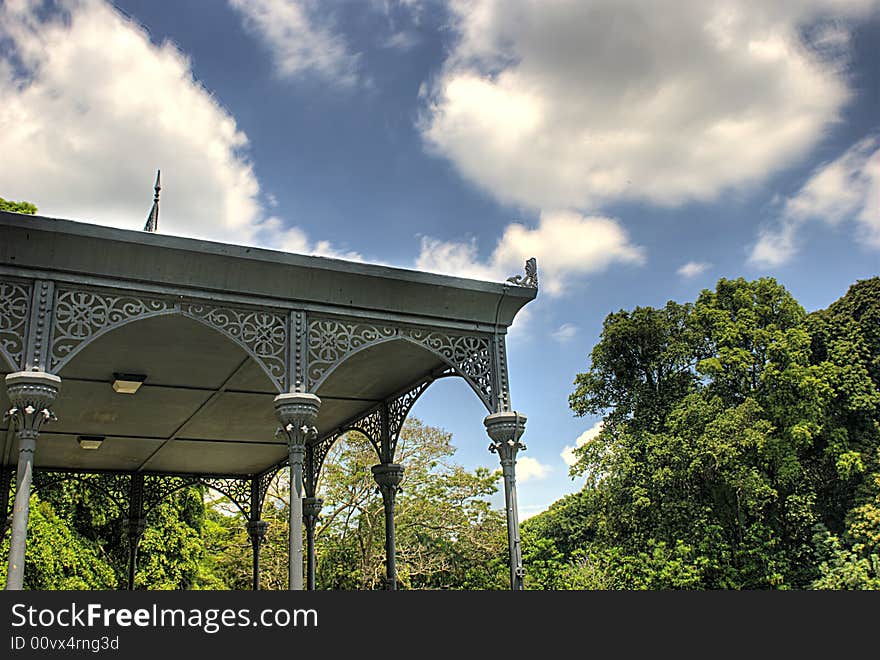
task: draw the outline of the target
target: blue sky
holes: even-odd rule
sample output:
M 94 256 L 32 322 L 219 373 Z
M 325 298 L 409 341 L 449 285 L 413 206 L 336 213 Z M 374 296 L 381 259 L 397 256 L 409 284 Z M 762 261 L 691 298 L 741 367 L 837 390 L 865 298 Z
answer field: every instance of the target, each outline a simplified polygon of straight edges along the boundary
M 880 272 L 880 4 L 876 0 L 698 1 L 605 0 L 561 2 L 526 0 L 367 0 L 344 2 L 299 0 L 6 2 L 0 8 L 0 196 L 34 201 L 44 214 L 139 230 L 149 209 L 155 169 L 163 169 L 161 232 L 499 280 L 520 272 L 526 257 L 537 256 L 542 290 L 513 326 L 508 346 L 514 407 L 528 415 L 527 450 L 519 462 L 521 511 L 529 516 L 580 485 L 568 477 L 565 449 L 589 438 L 598 418 L 575 418 L 566 406 L 575 374 L 584 370 L 606 314 L 620 309 L 690 300 L 720 277 L 776 276 L 810 310 L 827 306 L 857 280 Z M 414 415 L 453 432 L 463 464 L 495 466 L 482 425 L 483 409 L 462 381 L 439 382 L 418 402 Z

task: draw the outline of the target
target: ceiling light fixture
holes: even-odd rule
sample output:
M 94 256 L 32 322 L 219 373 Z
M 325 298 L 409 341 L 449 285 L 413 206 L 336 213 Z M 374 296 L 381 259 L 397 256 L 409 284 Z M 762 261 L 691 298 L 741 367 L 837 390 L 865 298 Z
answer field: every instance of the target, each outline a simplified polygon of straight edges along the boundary
M 112 384 L 114 391 L 123 394 L 135 394 L 146 379 L 145 375 L 122 373 L 114 373 L 114 380 Z
M 79 444 L 82 449 L 89 450 L 96 450 L 100 448 L 105 438 L 102 436 L 90 436 L 82 435 L 77 438 Z

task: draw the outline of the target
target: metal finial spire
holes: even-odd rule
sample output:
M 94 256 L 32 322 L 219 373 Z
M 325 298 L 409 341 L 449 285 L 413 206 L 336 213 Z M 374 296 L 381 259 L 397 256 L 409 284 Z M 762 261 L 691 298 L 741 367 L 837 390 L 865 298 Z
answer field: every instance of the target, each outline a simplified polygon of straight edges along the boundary
M 151 232 L 157 232 L 158 227 L 159 209 L 159 199 L 161 187 L 160 184 L 160 170 L 157 170 L 157 175 L 154 189 L 155 193 L 152 207 L 144 227 L 144 231 Z

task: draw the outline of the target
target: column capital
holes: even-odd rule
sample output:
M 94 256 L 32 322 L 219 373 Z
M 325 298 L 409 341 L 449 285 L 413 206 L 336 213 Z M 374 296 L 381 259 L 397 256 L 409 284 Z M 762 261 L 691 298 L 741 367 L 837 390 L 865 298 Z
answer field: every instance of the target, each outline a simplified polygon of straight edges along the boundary
M 525 431 L 527 416 L 521 413 L 511 411 L 509 412 L 499 412 L 488 415 L 484 420 L 487 433 L 493 442 L 489 446 L 489 452 L 498 453 L 502 464 L 515 460 L 516 455 L 519 450 L 526 450 L 526 446 L 518 440 Z
M 323 499 L 315 497 L 305 497 L 303 500 L 303 516 L 308 521 L 312 520 L 317 521 L 324 503 Z
M 247 524 L 247 532 L 252 543 L 256 543 L 261 545 L 264 541 L 269 525 L 269 521 L 259 520 L 249 520 Z
M 405 470 L 403 465 L 391 463 L 381 463 L 371 467 L 374 479 L 383 493 L 386 488 L 395 494 L 399 490 L 399 486 L 403 479 Z
M 11 418 L 17 429 L 20 437 L 35 439 L 43 423 L 54 421 L 56 416 L 50 409 L 61 389 L 61 377 L 41 371 L 20 371 L 6 375 L 5 380 L 7 394 L 12 406 L 4 415 L 4 419 Z
M 321 399 L 312 393 L 296 392 L 289 392 L 277 395 L 274 400 L 274 407 L 276 415 L 282 425 L 278 430 L 278 434 L 285 433 L 291 446 L 304 446 L 306 440 L 312 439 L 317 436 L 317 430 L 314 425 L 321 407 Z

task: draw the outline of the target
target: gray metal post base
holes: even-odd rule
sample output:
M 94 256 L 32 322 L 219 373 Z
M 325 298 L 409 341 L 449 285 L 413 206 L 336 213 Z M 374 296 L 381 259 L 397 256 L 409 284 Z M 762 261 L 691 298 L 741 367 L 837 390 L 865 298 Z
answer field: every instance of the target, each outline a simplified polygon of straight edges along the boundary
M 302 534 L 303 512 L 303 465 L 306 442 L 317 436 L 317 430 L 314 426 L 321 404 L 319 397 L 310 393 L 292 392 L 278 395 L 274 400 L 275 413 L 282 425 L 277 433 L 287 435 L 290 472 L 289 560 L 289 590 L 303 590 L 303 551 Z
M 258 520 L 250 520 L 247 524 L 247 531 L 252 547 L 253 558 L 252 569 L 252 590 L 256 591 L 260 589 L 260 553 L 261 547 L 264 542 L 269 525 L 268 521 Z
M 16 494 L 14 502 L 6 590 L 20 590 L 23 586 L 26 540 L 34 456 L 37 438 L 42 424 L 53 421 L 55 417 L 50 408 L 57 396 L 61 386 L 61 379 L 57 376 L 39 371 L 9 373 L 5 379 L 7 394 L 12 406 L 6 414 L 16 427 L 19 444 L 19 453 L 16 480 Z
M 382 463 L 371 468 L 375 480 L 383 497 L 383 501 L 385 517 L 386 565 L 386 590 L 397 590 L 396 551 L 394 519 L 394 510 L 396 497 L 404 475 L 404 467 L 398 464 L 388 463 Z
M 516 489 L 515 467 L 517 451 L 527 449 L 519 440 L 525 429 L 526 416 L 515 412 L 499 412 L 487 416 L 483 422 L 492 441 L 489 447 L 490 451 L 499 455 L 504 482 L 508 537 L 511 590 L 523 590 L 524 571 L 522 561 Z
M 316 563 L 315 530 L 323 504 L 323 499 L 315 497 L 307 497 L 303 499 L 303 518 L 306 529 L 306 551 L 307 559 L 306 586 L 307 590 L 314 591 L 316 587 Z

